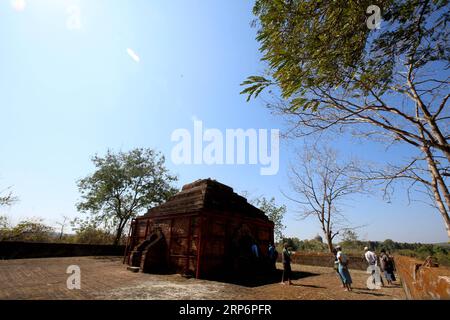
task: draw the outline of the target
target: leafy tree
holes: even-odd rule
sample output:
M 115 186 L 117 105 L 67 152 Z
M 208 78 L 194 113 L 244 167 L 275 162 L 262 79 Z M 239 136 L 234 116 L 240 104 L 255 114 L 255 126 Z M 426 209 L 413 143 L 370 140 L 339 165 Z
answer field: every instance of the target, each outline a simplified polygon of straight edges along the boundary
M 397 243 L 390 239 L 386 239 L 382 244 L 382 247 L 388 251 L 393 251 L 397 249 Z
M 72 240 L 72 241 L 76 243 L 87 244 L 109 244 L 115 241 L 115 235 L 112 233 L 105 230 L 92 225 L 86 225 L 76 230 L 76 233 Z
M 10 223 L 8 217 L 4 216 L 0 216 L 0 229 L 5 229 L 10 227 Z
M 286 212 L 286 205 L 279 206 L 275 203 L 275 199 L 273 197 L 269 200 L 264 197 L 260 197 L 251 202 L 265 213 L 272 222 L 274 222 L 274 227 L 275 241 L 280 241 L 283 237 L 283 231 L 285 227 L 283 223 L 283 219 Z
M 283 247 L 284 243 L 287 243 L 289 248 L 294 251 L 297 251 L 301 245 L 301 240 L 295 237 L 289 237 L 285 238 L 282 238 L 281 244 Z M 280 249 L 282 250 L 281 247 Z
M 78 186 L 82 199 L 77 206 L 79 211 L 90 213 L 87 225 L 95 225 L 106 224 L 114 228 L 115 232 L 114 244 L 118 243 L 128 222 L 140 212 L 165 201 L 177 191 L 171 184 L 177 180 L 176 176 L 170 174 L 165 166 L 165 157 L 154 150 L 138 148 L 126 153 L 124 152 L 114 153 L 110 151 L 103 157 L 96 155 L 92 159 L 97 171 L 83 179 L 79 180 Z
M 29 219 L 26 219 L 20 222 L 14 227 L 9 226 L 5 226 L 2 230 L 1 234 L 2 240 L 22 241 L 35 242 L 49 242 L 52 236 L 53 228 L 45 224 L 41 218 L 33 218 Z
M 448 88 L 450 52 L 448 23 L 450 15 L 449 0 L 377 0 L 321 1 L 295 0 L 256 0 L 253 11 L 257 18 L 255 24 L 258 28 L 257 39 L 261 43 L 262 60 L 268 65 L 266 74 L 250 77 L 242 84 L 247 87 L 241 92 L 250 98 L 256 96 L 267 88 L 275 87 L 276 91 L 271 91 L 275 101 L 269 105 L 274 111 L 286 116 L 292 126 L 291 134 L 297 137 L 333 130 L 351 129 L 351 133 L 360 138 L 407 147 L 412 156 L 399 163 L 389 164 L 383 169 L 369 169 L 366 177 L 384 183 L 386 194 L 390 193 L 392 183 L 399 179 L 410 181 L 413 186 L 420 186 L 431 198 L 431 202 L 441 214 L 450 238 L 450 194 L 448 186 L 450 167 L 450 143 L 449 110 L 446 106 L 450 96 Z M 366 23 L 366 9 L 375 4 L 381 8 L 383 22 L 380 30 L 370 30 Z
M 342 241 L 347 242 L 354 242 L 358 241 L 358 237 L 357 233 L 353 230 L 345 230 L 342 235 Z
M 11 223 L 10 222 L 7 216 L 0 216 L 0 241 L 7 240 L 10 234 Z
M 10 231 L 11 227 L 11 223 L 7 216 L 0 216 L 0 241 L 8 239 L 11 235 Z M 9 206 L 13 204 L 14 202 L 18 201 L 18 198 L 13 195 L 11 191 L 10 191 L 8 187 L 6 190 L 0 191 L 0 208 L 4 206 Z
M 314 252 L 325 252 L 329 251 L 328 249 L 328 245 L 315 239 L 310 239 L 312 240 L 304 240 L 300 241 L 298 249 L 299 251 Z

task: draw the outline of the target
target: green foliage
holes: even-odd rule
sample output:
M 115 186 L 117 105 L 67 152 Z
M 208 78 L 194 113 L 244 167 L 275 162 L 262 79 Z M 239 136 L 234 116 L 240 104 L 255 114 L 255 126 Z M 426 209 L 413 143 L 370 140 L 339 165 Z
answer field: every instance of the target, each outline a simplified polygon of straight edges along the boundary
M 358 0 L 338 1 L 316 0 L 256 0 L 253 10 L 256 17 L 257 36 L 266 70 L 263 75 L 249 77 L 242 85 L 246 88 L 241 92 L 250 98 L 259 95 L 264 89 L 275 87 L 275 94 L 281 96 L 268 104 L 276 113 L 286 116 L 291 126 L 286 134 L 295 137 L 307 137 L 331 130 L 340 133 L 348 127 L 354 137 L 390 144 L 402 143 L 417 150 L 399 164 L 387 163 L 387 167 L 381 170 L 368 169 L 362 174 L 366 180 L 384 185 L 384 195 L 388 197 L 396 180 L 405 180 L 412 184 L 409 190 L 428 193 L 444 220 L 448 231 L 450 230 L 448 213 L 449 197 L 446 182 L 450 152 L 447 114 L 443 114 L 448 102 L 448 68 L 450 60 L 449 29 L 450 15 L 449 0 L 418 1 L 414 0 Z M 381 8 L 382 22 L 380 30 L 370 30 L 365 20 L 369 15 L 366 11 L 371 4 Z M 418 182 L 423 190 L 415 189 Z M 434 159 L 443 159 L 441 164 Z M 438 186 L 430 181 L 439 181 Z
M 7 229 L 10 227 L 10 223 L 8 218 L 5 216 L 0 216 L 0 230 Z
M 266 88 L 272 84 L 272 83 L 263 77 L 259 76 L 251 76 L 241 84 L 244 86 L 249 86 L 240 92 L 242 93 L 240 94 L 246 94 L 248 95 L 247 100 L 248 102 L 252 97 L 253 96 L 255 98 Z
M 11 225 L 9 219 L 5 216 L 0 216 L 0 241 L 6 240 L 8 239 L 10 235 L 10 231 Z
M 35 242 L 50 242 L 52 238 L 53 228 L 43 223 L 43 219 L 37 218 L 27 219 L 20 222 L 15 226 L 11 227 L 8 222 L 6 224 L 4 219 L 0 218 L 0 240 L 20 241 Z
M 283 238 L 283 230 L 286 228 L 283 224 L 283 218 L 286 212 L 286 205 L 279 206 L 275 203 L 275 199 L 273 197 L 269 200 L 264 197 L 254 199 L 253 204 L 265 213 L 272 222 L 274 222 L 274 226 L 275 242 Z
M 325 107 L 314 95 L 314 91 L 333 88 L 344 90 L 355 98 L 367 95 L 373 90 L 384 93 L 392 82 L 396 68 L 406 60 L 419 68 L 432 61 L 449 61 L 448 30 L 446 24 L 449 18 L 448 1 L 384 0 L 315 1 L 305 0 L 256 0 L 253 11 L 257 19 L 258 32 L 257 36 L 263 56 L 262 60 L 268 64 L 267 77 L 255 76 L 249 77 L 243 84 L 246 88 L 241 92 L 250 98 L 257 95 L 264 89 L 274 83 L 281 91 L 283 99 L 290 99 L 292 110 L 300 108 L 313 110 Z M 367 15 L 365 11 L 371 5 L 378 5 L 381 9 L 383 22 L 381 31 L 373 31 L 368 28 L 366 22 Z
M 287 238 L 282 238 L 282 239 L 278 244 L 277 249 L 280 253 L 281 252 L 285 243 L 287 243 L 289 248 L 293 251 L 297 251 L 300 246 L 301 242 L 301 240 L 295 237 L 285 237 Z
M 76 234 L 71 237 L 70 241 L 74 243 L 87 244 L 111 244 L 115 239 L 115 235 L 107 230 L 97 228 L 91 225 L 89 226 L 85 226 L 76 230 Z M 125 240 L 122 236 L 120 243 L 121 242 L 123 244 Z
M 306 240 L 301 240 L 295 237 L 292 238 L 284 238 L 278 243 L 277 250 L 282 250 L 284 243 L 287 243 L 289 248 L 290 247 L 292 251 L 309 252 L 329 252 L 327 244 L 321 242 L 316 239 Z
M 356 232 L 354 230 L 350 230 L 348 229 L 344 231 L 342 237 L 343 242 L 354 242 L 358 240 L 358 236 Z
M 408 256 L 416 258 L 420 260 L 424 260 L 429 256 L 434 257 L 437 262 L 442 265 L 450 266 L 450 248 L 444 245 L 413 243 L 402 243 L 396 242 L 390 239 L 386 239 L 384 242 L 374 241 L 344 241 L 340 243 L 346 252 L 356 254 L 362 255 L 364 247 L 368 247 L 376 252 L 379 252 L 383 249 L 394 254 Z
M 304 240 L 300 241 L 298 248 L 299 251 L 310 252 L 323 252 L 321 253 L 329 252 L 328 245 L 315 239 L 310 239 L 312 240 Z
M 36 218 L 26 219 L 13 226 L 6 216 L 0 216 L 0 241 L 19 241 L 30 242 L 53 243 L 69 243 L 92 244 L 111 244 L 115 239 L 114 233 L 103 228 L 87 224 L 83 224 L 77 229 L 75 234 L 65 234 L 61 237 L 53 228 L 45 224 L 42 218 Z M 119 244 L 124 244 L 126 240 L 124 236 L 119 239 Z
M 126 153 L 124 152 L 114 153 L 109 150 L 103 158 L 97 155 L 92 158 L 96 171 L 92 174 L 78 182 L 78 187 L 83 201 L 77 204 L 78 211 L 91 213 L 86 225 L 95 225 L 106 224 L 113 227 L 116 233 L 115 244 L 119 241 L 128 222 L 140 212 L 165 201 L 178 191 L 171 184 L 177 180 L 176 176 L 170 174 L 165 166 L 165 157 L 154 150 L 138 148 Z
M 387 239 L 383 242 L 375 241 L 369 241 L 351 240 L 349 238 L 339 243 L 347 254 L 363 256 L 364 252 L 364 247 L 368 247 L 372 250 L 378 253 L 383 249 L 395 255 L 401 255 L 413 257 L 424 261 L 427 257 L 431 256 L 441 265 L 450 266 L 450 245 L 446 244 L 432 244 L 410 243 L 402 243 Z M 277 245 L 277 250 L 281 251 L 285 242 L 292 249 L 290 250 L 302 252 L 308 252 L 329 253 L 328 246 L 315 239 L 309 240 L 301 240 L 295 237 L 291 238 L 283 238 Z
M 381 245 L 385 250 L 389 251 L 393 251 L 397 249 L 397 243 L 390 239 L 386 239 Z
M 436 262 L 440 265 L 446 266 L 450 266 L 450 250 L 446 248 L 436 245 L 419 245 L 419 247 L 414 250 L 410 249 L 401 249 L 396 251 L 397 254 L 402 255 L 408 256 L 416 258 L 420 260 L 424 260 L 429 256 L 433 257 Z

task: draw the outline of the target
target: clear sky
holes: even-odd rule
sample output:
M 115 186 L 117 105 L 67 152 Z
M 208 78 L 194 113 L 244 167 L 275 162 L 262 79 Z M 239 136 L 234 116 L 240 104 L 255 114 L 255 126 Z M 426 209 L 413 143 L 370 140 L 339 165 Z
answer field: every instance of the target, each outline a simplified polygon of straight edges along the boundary
M 304 239 L 313 237 L 320 231 L 315 220 L 298 221 L 294 207 L 279 191 L 288 189 L 287 169 L 297 146 L 293 141 L 282 141 L 280 151 L 280 169 L 277 175 L 261 176 L 259 165 L 175 165 L 169 156 L 175 143 L 170 140 L 173 130 L 185 128 L 193 132 L 193 119 L 200 119 L 206 128 L 231 129 L 283 129 L 283 122 L 269 113 L 260 99 L 246 103 L 239 84 L 248 76 L 263 71 L 254 30 L 250 25 L 252 18 L 252 1 L 225 1 L 71 0 L 0 0 L 0 189 L 11 185 L 20 202 L 4 211 L 15 222 L 26 217 L 42 217 L 52 225 L 64 215 L 77 217 L 75 204 L 80 197 L 75 182 L 93 171 L 90 158 L 95 153 L 103 154 L 108 148 L 125 151 L 137 147 L 155 148 L 166 154 L 168 167 L 179 176 L 179 186 L 197 179 L 211 177 L 231 186 L 238 192 L 247 191 L 254 195 L 274 196 L 279 204 L 287 204 L 286 234 Z M 419 242 L 447 242 L 443 221 L 436 211 L 422 202 L 409 204 L 405 195 L 400 189 L 390 203 L 383 201 L 380 195 L 356 196 L 345 209 L 353 225 L 368 225 L 359 231 L 361 239 Z M 387 151 L 381 146 L 356 143 L 346 137 L 333 142 L 343 156 L 352 155 L 372 160 L 383 159 L 400 159 L 408 150 L 393 148 Z

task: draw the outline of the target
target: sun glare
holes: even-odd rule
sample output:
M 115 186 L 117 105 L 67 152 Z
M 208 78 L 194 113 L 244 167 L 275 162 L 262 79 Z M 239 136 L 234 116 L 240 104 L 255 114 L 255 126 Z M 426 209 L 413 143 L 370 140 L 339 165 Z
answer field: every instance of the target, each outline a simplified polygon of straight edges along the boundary
M 11 2 L 10 2 L 13 9 L 18 12 L 24 11 L 26 7 L 26 1 L 24 0 L 11 0 Z

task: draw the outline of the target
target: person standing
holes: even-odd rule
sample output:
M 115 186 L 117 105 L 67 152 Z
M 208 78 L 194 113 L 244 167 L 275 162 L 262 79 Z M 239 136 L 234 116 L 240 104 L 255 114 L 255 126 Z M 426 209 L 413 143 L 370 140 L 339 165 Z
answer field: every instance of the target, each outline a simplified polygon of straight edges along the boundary
M 339 246 L 336 247 L 337 253 L 336 257 L 337 257 L 339 263 L 338 268 L 340 274 L 345 286 L 345 291 L 352 291 L 352 286 L 351 288 L 352 283 L 352 279 L 348 269 L 348 264 L 349 260 L 347 256 L 342 252 L 342 248 Z
M 286 278 L 288 282 L 288 286 L 292 284 L 291 279 L 291 253 L 288 248 L 288 244 L 286 243 L 285 242 L 284 247 L 282 254 L 283 271 L 281 284 L 285 284 Z
M 388 251 L 387 254 L 389 258 L 390 262 L 390 265 L 392 269 L 392 281 L 395 282 L 396 280 L 395 274 L 396 270 L 395 262 L 394 257 L 391 253 L 392 252 Z
M 268 252 L 269 259 L 271 267 L 271 268 L 275 270 L 276 268 L 276 262 L 278 257 L 278 253 L 275 247 L 272 243 L 269 243 Z
M 391 258 L 386 254 L 385 248 L 381 250 L 380 259 L 380 267 L 381 271 L 383 271 L 388 284 L 392 285 L 393 281 L 395 281 L 393 260 L 392 262 Z
M 372 281 L 376 288 L 379 289 L 379 285 L 384 286 L 384 283 L 380 273 L 381 272 L 377 272 L 379 268 L 378 265 L 378 258 L 374 252 L 372 251 L 367 247 L 364 248 L 365 253 L 364 255 L 367 262 L 371 271 L 372 278 L 373 280 Z
M 251 248 L 252 252 L 254 258 L 257 259 L 259 258 L 259 248 L 257 243 L 255 242 L 254 241 Z
M 376 266 L 377 264 L 377 257 L 375 253 L 368 249 L 370 248 L 366 247 L 364 249 L 365 255 L 364 253 L 365 258 L 369 265 L 370 266 Z
M 346 288 L 345 283 L 339 272 L 339 261 L 337 257 L 337 252 L 336 248 L 333 248 L 334 264 L 333 268 L 338 276 L 340 281 L 341 281 L 343 289 L 344 288 Z

